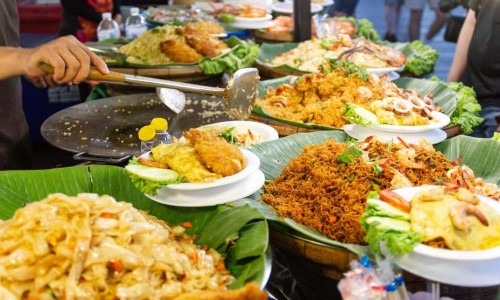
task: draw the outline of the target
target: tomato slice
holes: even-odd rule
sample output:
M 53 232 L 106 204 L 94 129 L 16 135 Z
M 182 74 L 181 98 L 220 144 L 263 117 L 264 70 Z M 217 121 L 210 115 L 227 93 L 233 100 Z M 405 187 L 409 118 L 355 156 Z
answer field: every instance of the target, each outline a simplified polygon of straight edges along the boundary
M 396 193 L 391 190 L 387 189 L 381 191 L 379 191 L 378 194 L 381 200 L 397 208 L 409 213 L 411 210 L 411 204 L 402 197 Z
M 139 157 L 138 160 L 138 162 L 144 165 L 152 167 L 167 169 L 169 167 L 165 164 L 164 164 L 149 160 L 143 157 Z

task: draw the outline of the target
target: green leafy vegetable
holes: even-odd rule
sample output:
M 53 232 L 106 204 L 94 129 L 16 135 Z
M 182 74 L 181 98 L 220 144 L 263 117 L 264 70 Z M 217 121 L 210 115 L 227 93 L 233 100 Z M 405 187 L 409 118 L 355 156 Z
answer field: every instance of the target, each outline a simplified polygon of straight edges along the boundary
M 492 140 L 499 142 L 500 142 L 500 133 L 496 132 L 495 132 L 492 138 Z
M 221 22 L 228 23 L 232 23 L 235 19 L 235 15 L 222 13 L 223 14 L 218 15 L 218 17 Z
M 365 240 L 373 251 L 380 256 L 382 254 L 381 247 L 381 242 L 384 242 L 386 247 L 394 254 L 399 255 L 404 255 L 410 253 L 413 249 L 415 244 L 421 241 L 421 234 L 414 232 L 405 232 L 394 230 L 379 230 L 376 225 L 378 224 L 373 224 L 373 226 L 370 226 L 365 237 Z
M 447 83 L 448 87 L 459 94 L 457 101 L 457 106 L 454 112 L 450 117 L 450 126 L 456 125 L 460 125 L 460 128 L 463 133 L 468 134 L 472 133 L 474 127 L 480 124 L 484 120 L 479 115 L 481 108 L 480 104 L 477 101 L 476 95 L 473 88 L 464 85 L 460 82 L 451 82 Z
M 225 139 L 225 140 L 231 144 L 235 144 L 234 136 L 232 134 L 233 130 L 234 132 L 235 127 L 230 127 L 232 128 L 229 128 L 222 133 L 221 134 L 220 136 Z
M 378 176 L 384 172 L 384 169 L 378 165 L 374 164 L 373 163 L 373 167 L 372 165 L 374 171 L 377 176 Z
M 219 74 L 224 72 L 231 74 L 242 68 L 246 68 L 251 66 L 259 54 L 259 46 L 255 43 L 241 40 L 234 36 L 232 36 L 226 40 L 226 44 L 232 49 L 230 52 L 220 57 L 214 59 L 206 57 L 199 62 L 200 69 L 206 74 Z
M 326 63 L 320 65 L 320 70 L 325 74 L 327 74 L 334 71 L 338 72 L 342 72 L 348 75 L 352 75 L 361 78 L 365 81 L 367 81 L 369 77 L 368 73 L 367 73 L 365 68 L 355 65 L 357 64 L 343 60 L 331 59 Z
M 364 108 L 360 106 L 353 103 L 346 103 L 343 108 L 342 115 L 347 120 L 352 124 L 358 124 L 364 126 L 375 125 L 379 123 L 376 115 Z
M 358 148 L 355 146 L 350 146 L 348 149 L 339 155 L 338 155 L 337 159 L 339 162 L 347 164 L 352 163 L 354 159 L 361 157 L 363 155 L 363 151 Z
M 129 165 L 125 167 L 126 174 L 130 177 L 131 181 L 136 188 L 142 192 L 146 194 L 155 195 L 157 194 L 157 190 L 165 185 L 179 183 L 183 182 L 184 180 L 178 173 L 169 169 L 161 169 L 147 166 L 143 165 L 135 157 L 129 160 Z M 142 168 L 138 170 L 137 166 L 141 166 Z
M 406 61 L 404 70 L 418 77 L 430 73 L 434 68 L 436 62 L 439 56 L 438 52 L 430 46 L 426 45 L 420 40 L 417 40 L 412 42 L 405 45 L 402 51 L 406 56 L 407 60 Z
M 364 19 L 358 19 L 357 22 L 357 33 L 356 31 L 357 36 L 362 37 L 363 37 L 372 41 L 377 42 L 381 41 L 380 37 L 378 33 L 374 27 L 372 22 L 367 19 L 363 18 Z

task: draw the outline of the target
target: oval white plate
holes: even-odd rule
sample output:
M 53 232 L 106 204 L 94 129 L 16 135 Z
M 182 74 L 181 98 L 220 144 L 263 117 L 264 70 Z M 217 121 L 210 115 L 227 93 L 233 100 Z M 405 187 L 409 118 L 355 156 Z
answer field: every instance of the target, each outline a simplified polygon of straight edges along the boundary
M 265 142 L 275 140 L 279 138 L 278 132 L 272 127 L 268 125 L 262 123 L 250 121 L 227 121 L 225 122 L 221 122 L 202 126 L 201 128 L 205 128 L 213 126 L 225 126 L 236 127 L 240 126 L 245 127 L 259 134 L 260 136 L 260 142 Z
M 412 273 L 427 279 L 447 284 L 471 287 L 479 287 L 500 285 L 500 247 L 493 248 L 479 251 L 459 251 L 435 248 L 418 243 L 410 254 L 400 257 L 394 257 L 396 264 Z M 420 186 L 393 190 L 407 200 L 411 200 L 417 192 L 430 186 Z M 480 200 L 491 206 L 500 214 L 500 203 L 484 196 L 479 196 Z
M 264 17 L 255 18 L 243 17 L 238 17 L 238 16 L 234 18 L 234 21 L 237 22 L 262 22 L 271 20 L 273 18 L 272 15 L 268 14 Z
M 260 189 L 264 185 L 265 177 L 261 170 L 257 170 L 242 180 L 229 185 L 222 186 L 201 190 L 188 191 L 163 189 L 158 191 L 158 196 L 145 195 L 154 201 L 167 205 L 189 207 L 211 206 L 225 203 L 241 199 L 254 193 Z
M 440 129 L 446 127 L 450 122 L 450 118 L 446 115 L 440 112 L 433 111 L 432 114 L 434 118 L 430 124 L 418 126 L 413 126 L 391 125 L 375 125 L 367 126 L 367 128 L 375 129 L 375 130 L 388 132 L 399 133 L 420 133 L 428 131 L 435 129 Z
M 398 137 L 403 138 L 406 142 L 416 144 L 422 139 L 424 139 L 428 142 L 432 144 L 436 144 L 441 142 L 445 140 L 447 136 L 446 132 L 440 129 L 435 129 L 420 133 L 393 133 L 384 131 L 380 131 L 373 129 L 354 124 L 346 124 L 343 128 L 347 135 L 358 140 L 363 140 L 370 136 L 375 136 L 386 142 L 399 142 Z
M 381 76 L 390 72 L 400 72 L 404 70 L 405 65 L 404 65 L 400 67 L 394 67 L 376 68 L 366 68 L 367 73 L 371 73 Z
M 247 177 L 258 169 L 260 165 L 260 160 L 256 155 L 249 151 L 244 149 L 240 149 L 245 157 L 246 163 L 246 167 L 241 171 L 233 175 L 225 177 L 209 183 L 188 183 L 170 184 L 163 187 L 160 190 L 166 189 L 171 190 L 183 190 L 188 191 L 205 189 L 227 185 L 241 180 Z
M 275 25 L 272 21 L 254 22 L 245 22 L 235 21 L 229 24 L 233 27 L 244 29 L 263 29 L 275 26 Z
M 271 9 L 276 12 L 281 13 L 288 14 L 292 14 L 293 12 L 293 3 L 282 2 L 278 2 L 278 3 L 271 5 Z M 317 13 L 323 10 L 323 6 L 319 4 L 316 4 L 312 3 L 311 6 L 311 12 L 312 14 Z

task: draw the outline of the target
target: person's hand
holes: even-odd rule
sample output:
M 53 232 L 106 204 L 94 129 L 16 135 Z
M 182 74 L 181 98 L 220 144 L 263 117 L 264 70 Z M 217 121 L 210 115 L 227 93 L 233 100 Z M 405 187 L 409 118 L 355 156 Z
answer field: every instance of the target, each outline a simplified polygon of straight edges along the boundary
M 29 50 L 24 68 L 25 74 L 28 77 L 34 78 L 46 75 L 40 68 L 40 63 L 45 63 L 51 65 L 54 69 L 53 80 L 59 84 L 66 83 L 73 83 L 77 84 L 85 80 L 88 75 L 91 65 L 95 66 L 97 70 L 104 74 L 108 74 L 109 71 L 104 61 L 86 47 L 73 36 L 65 36 L 33 49 Z
M 50 75 L 45 75 L 37 77 L 33 77 L 25 76 L 26 80 L 27 80 L 32 83 L 35 87 L 42 89 L 59 85 L 55 82 L 53 78 L 55 76 L 52 74 L 48 74 Z

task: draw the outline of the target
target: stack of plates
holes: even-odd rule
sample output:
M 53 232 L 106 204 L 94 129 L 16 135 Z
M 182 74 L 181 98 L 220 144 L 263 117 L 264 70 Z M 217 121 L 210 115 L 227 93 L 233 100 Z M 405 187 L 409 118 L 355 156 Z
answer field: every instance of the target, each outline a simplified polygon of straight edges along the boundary
M 260 162 L 259 158 L 251 152 L 241 148 L 246 161 L 246 167 L 238 173 L 231 176 L 225 177 L 210 183 L 184 183 L 167 185 L 157 190 L 157 196 L 145 195 L 155 201 L 167 205 L 189 207 L 211 206 L 233 201 L 243 198 L 252 194 L 258 190 L 263 186 L 265 179 L 264 174 L 259 170 Z
M 441 128 L 443 128 L 449 124 L 450 118 L 445 114 L 438 112 L 433 112 L 434 122 L 427 125 L 417 126 L 382 125 L 376 125 L 363 127 L 363 126 L 353 124 L 345 125 L 343 128 L 347 135 L 358 140 L 362 140 L 370 136 L 376 136 L 385 141 L 397 141 L 398 136 L 409 143 L 417 143 L 422 139 L 426 139 L 429 143 L 434 144 L 440 143 L 446 139 L 447 135 Z

